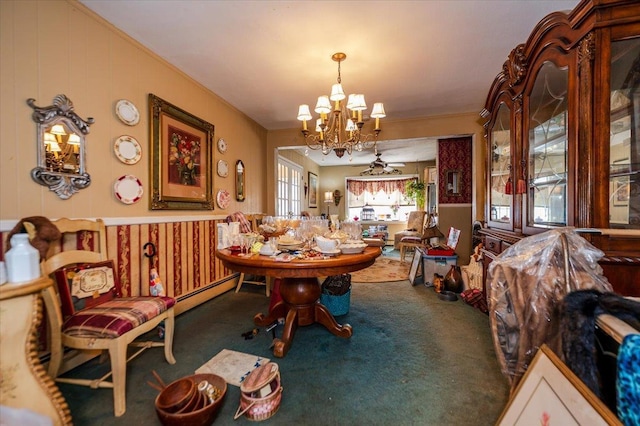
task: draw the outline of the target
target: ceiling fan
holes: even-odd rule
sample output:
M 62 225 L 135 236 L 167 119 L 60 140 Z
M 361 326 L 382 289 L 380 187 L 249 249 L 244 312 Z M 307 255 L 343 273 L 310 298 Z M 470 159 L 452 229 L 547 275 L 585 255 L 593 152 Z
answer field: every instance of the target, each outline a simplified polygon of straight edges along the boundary
M 370 166 L 359 174 L 362 175 L 371 175 L 394 174 L 401 174 L 401 171 L 394 167 L 404 167 L 406 163 L 387 163 L 380 158 L 381 153 L 376 153 L 376 159 L 368 165 Z

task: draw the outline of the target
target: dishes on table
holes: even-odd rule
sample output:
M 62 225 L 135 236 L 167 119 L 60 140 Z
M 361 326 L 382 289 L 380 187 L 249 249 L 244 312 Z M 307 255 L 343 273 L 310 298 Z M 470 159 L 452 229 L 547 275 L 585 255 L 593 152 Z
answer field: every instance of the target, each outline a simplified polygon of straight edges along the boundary
M 298 245 L 302 244 L 302 241 L 296 239 L 290 235 L 284 234 L 284 235 L 279 236 L 277 241 L 279 245 L 285 245 L 283 246 L 290 245 Z
M 317 246 L 316 246 L 312 248 L 314 250 L 328 256 L 336 256 L 341 253 L 341 250 L 339 249 L 327 250 L 326 251 L 321 249 Z
M 231 197 L 228 191 L 222 189 L 218 191 L 216 196 L 216 200 L 218 207 L 222 209 L 226 209 L 229 205 L 231 200 Z
M 141 147 L 137 140 L 132 137 L 127 135 L 123 135 L 116 140 L 114 144 L 114 150 L 115 154 L 120 161 L 126 164 L 132 165 L 137 163 L 141 158 Z
M 281 253 L 282 252 L 278 250 L 274 251 L 272 249 L 267 243 L 260 248 L 259 254 L 261 255 L 268 256 L 273 256 L 277 255 Z
M 115 110 L 116 114 L 121 121 L 129 126 L 133 126 L 139 123 L 140 115 L 135 105 L 128 100 L 122 99 L 117 102 Z
M 137 202 L 142 198 L 143 192 L 142 184 L 138 178 L 132 175 L 124 175 L 118 178 L 114 184 L 114 192 L 119 201 L 125 204 L 133 204 Z
M 341 244 L 339 247 L 340 251 L 344 254 L 357 254 L 363 252 L 364 250 L 367 246 L 367 244 L 366 244 L 359 242 L 361 243 L 349 243 Z

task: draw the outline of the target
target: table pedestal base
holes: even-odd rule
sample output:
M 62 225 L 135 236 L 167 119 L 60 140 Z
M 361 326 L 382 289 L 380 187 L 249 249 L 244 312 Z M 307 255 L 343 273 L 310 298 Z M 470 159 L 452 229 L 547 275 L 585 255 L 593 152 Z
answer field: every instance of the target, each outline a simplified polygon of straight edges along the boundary
M 262 327 L 270 325 L 280 318 L 285 318 L 284 328 L 282 338 L 275 340 L 273 355 L 280 358 L 285 356 L 291 345 L 298 326 L 306 326 L 316 323 L 320 323 L 336 336 L 347 338 L 352 337 L 352 328 L 349 324 L 342 325 L 338 324 L 335 319 L 325 306 L 318 302 L 321 291 L 317 278 L 282 278 L 280 286 L 281 301 L 277 302 L 266 316 L 261 313 L 255 315 L 254 320 L 255 324 Z

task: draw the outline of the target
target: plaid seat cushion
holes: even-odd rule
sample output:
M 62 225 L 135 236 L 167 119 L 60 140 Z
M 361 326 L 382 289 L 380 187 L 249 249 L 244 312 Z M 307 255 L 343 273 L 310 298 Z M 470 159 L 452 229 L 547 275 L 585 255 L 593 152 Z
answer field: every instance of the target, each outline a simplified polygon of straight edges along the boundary
M 175 299 L 170 297 L 133 297 L 131 298 L 118 298 L 78 312 L 66 319 L 62 327 L 62 332 L 69 336 L 78 337 L 116 338 L 159 315 L 175 305 Z

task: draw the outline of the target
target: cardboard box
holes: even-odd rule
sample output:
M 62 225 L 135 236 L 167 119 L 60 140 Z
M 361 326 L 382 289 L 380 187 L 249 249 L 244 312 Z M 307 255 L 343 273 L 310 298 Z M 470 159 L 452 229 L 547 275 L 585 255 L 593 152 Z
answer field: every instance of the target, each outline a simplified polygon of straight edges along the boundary
M 427 254 L 422 257 L 423 262 L 424 280 L 426 286 L 433 286 L 433 278 L 436 273 L 445 277 L 451 268 L 451 265 L 457 265 L 457 255 L 447 256 L 436 256 Z

